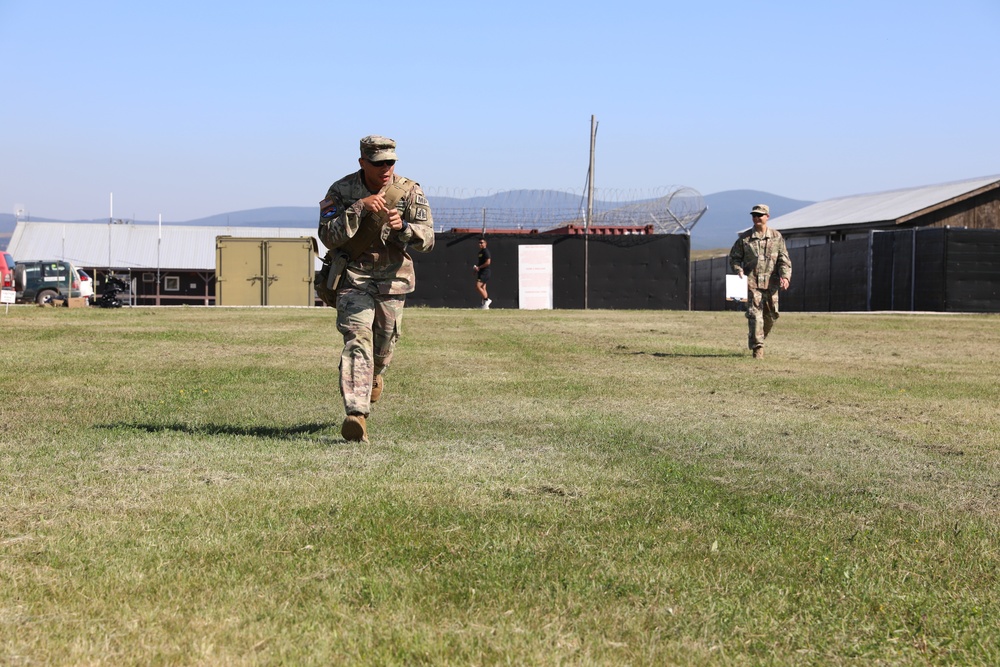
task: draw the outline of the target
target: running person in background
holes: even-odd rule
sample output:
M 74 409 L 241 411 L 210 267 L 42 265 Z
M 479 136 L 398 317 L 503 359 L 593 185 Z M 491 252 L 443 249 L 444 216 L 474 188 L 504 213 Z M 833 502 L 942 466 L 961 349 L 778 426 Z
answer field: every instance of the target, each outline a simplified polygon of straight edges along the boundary
M 475 287 L 481 298 L 481 309 L 488 309 L 492 301 L 489 297 L 486 286 L 491 274 L 491 254 L 487 247 L 487 242 L 485 238 L 480 238 L 478 245 L 479 249 L 476 263 L 473 268 L 477 275 Z

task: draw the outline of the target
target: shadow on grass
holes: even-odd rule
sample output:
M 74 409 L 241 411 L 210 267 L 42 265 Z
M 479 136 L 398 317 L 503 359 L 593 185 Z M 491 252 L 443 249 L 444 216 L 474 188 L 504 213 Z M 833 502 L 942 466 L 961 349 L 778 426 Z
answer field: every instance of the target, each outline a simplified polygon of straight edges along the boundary
M 695 351 L 685 352 L 681 351 L 675 352 L 659 352 L 631 351 L 624 353 L 636 356 L 649 356 L 659 358 L 733 358 L 747 356 L 741 352 L 699 352 Z
M 162 424 L 119 422 L 95 426 L 98 428 L 115 431 L 120 430 L 136 430 L 151 433 L 176 432 L 197 435 L 228 435 L 245 436 L 269 439 L 295 439 L 305 435 L 311 435 L 324 432 L 339 425 L 332 423 L 314 423 L 292 426 L 237 426 L 222 424 L 198 424 L 166 423 Z

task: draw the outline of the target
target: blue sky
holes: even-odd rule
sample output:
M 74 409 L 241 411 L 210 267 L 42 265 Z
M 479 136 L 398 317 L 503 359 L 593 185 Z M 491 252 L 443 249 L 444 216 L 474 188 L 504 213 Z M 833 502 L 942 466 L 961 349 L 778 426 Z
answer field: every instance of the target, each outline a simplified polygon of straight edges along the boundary
M 265 206 L 315 206 L 332 181 L 357 168 L 358 138 L 381 133 L 399 141 L 397 172 L 420 181 L 431 195 L 469 196 L 519 188 L 584 191 L 589 155 L 591 114 L 598 118 L 595 187 L 620 199 L 685 185 L 704 193 L 750 188 L 806 201 L 1000 174 L 1000 0 L 878 0 L 638 2 L 457 2 L 385 3 L 314 1 L 0 0 L 0 213 L 22 204 L 34 218 L 82 219 L 107 217 L 112 192 L 117 217 L 170 222 Z

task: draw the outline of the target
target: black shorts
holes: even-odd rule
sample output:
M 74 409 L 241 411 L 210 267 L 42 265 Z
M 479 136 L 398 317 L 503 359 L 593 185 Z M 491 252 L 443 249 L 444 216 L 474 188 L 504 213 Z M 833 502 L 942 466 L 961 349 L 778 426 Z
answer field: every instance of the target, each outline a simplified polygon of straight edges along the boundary
M 477 277 L 477 281 L 484 284 L 488 282 L 490 278 L 491 274 L 490 269 L 479 271 Z

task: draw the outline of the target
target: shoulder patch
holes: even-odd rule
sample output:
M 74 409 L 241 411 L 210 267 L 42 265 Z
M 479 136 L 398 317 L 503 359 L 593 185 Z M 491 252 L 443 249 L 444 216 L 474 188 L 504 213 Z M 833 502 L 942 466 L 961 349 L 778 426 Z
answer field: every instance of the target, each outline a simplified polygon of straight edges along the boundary
M 338 209 L 336 201 L 332 199 L 326 199 L 320 202 L 320 207 L 321 217 L 328 218 L 336 217 L 338 214 Z

